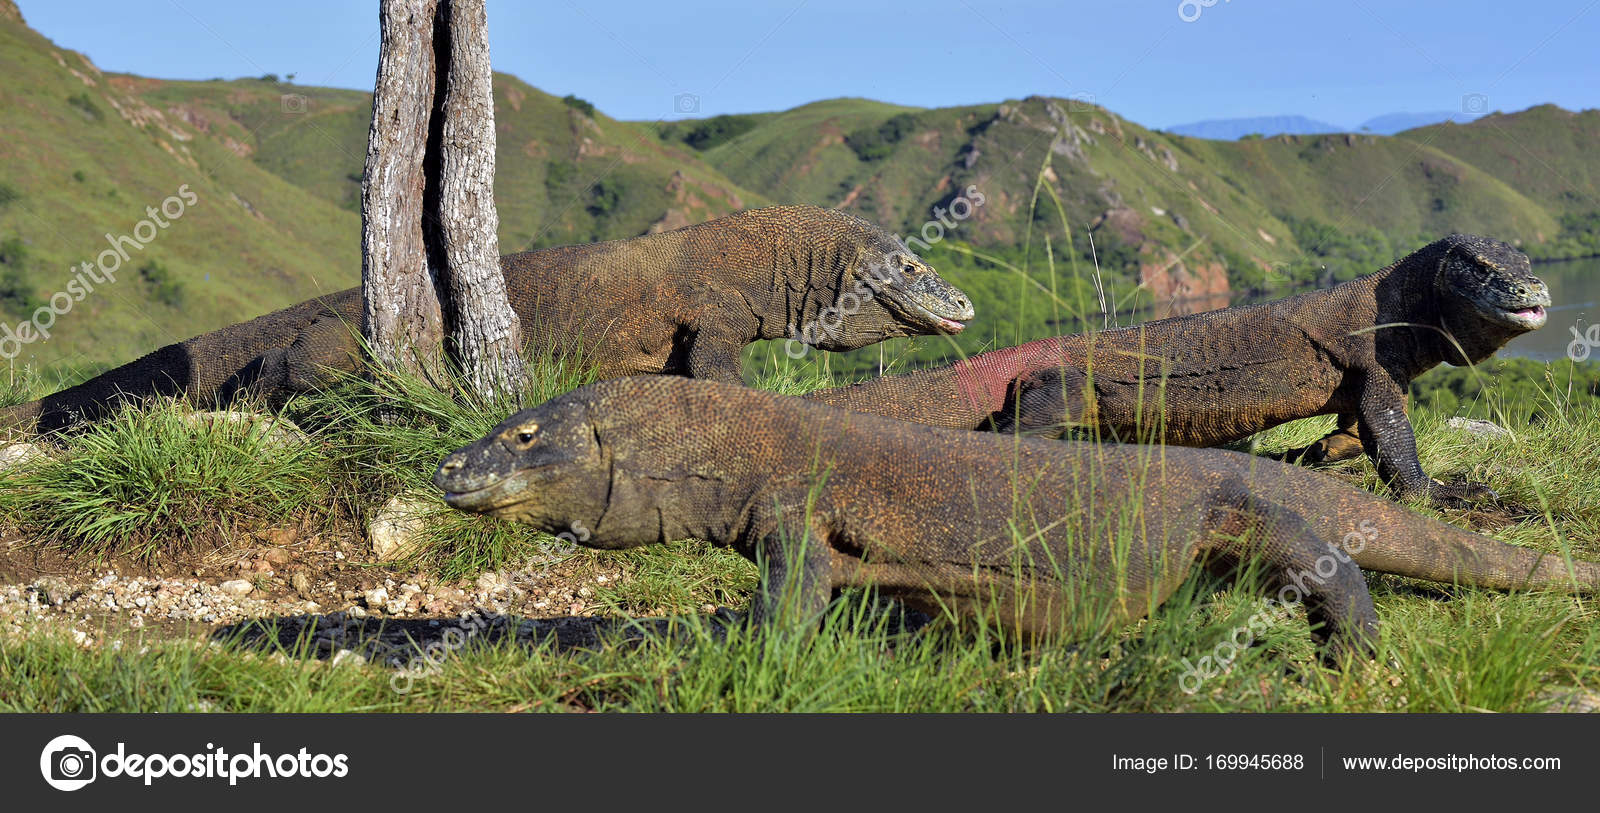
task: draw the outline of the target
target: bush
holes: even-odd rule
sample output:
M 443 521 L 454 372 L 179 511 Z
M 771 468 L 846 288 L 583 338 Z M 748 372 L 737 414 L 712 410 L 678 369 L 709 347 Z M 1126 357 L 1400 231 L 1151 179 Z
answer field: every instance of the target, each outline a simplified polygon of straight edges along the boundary
M 599 181 L 591 188 L 591 201 L 586 209 L 589 213 L 597 218 L 605 217 L 614 213 L 619 206 L 623 190 L 614 182 L 610 183 Z
M 25 270 L 29 254 L 28 246 L 18 237 L 11 237 L 0 242 L 0 276 L 0 305 L 15 313 L 27 313 L 35 310 L 44 303 L 36 296 Z
M 157 260 L 150 260 L 139 269 L 140 276 L 149 287 L 151 297 L 157 301 L 172 307 L 180 305 L 184 297 L 183 283 L 173 278 L 168 268 Z
M 568 94 L 562 98 L 562 102 L 571 108 L 576 110 L 593 119 L 595 112 L 595 108 L 593 104 L 588 101 L 574 95 Z
M 577 172 L 575 165 L 561 161 L 548 161 L 546 167 L 545 186 L 548 193 L 554 195 L 565 188 L 576 176 Z
M 861 128 L 845 136 L 845 141 L 862 161 L 874 161 L 883 159 L 892 153 L 895 145 L 918 128 L 918 121 L 913 114 L 903 113 L 892 117 L 876 128 Z
M 678 140 L 699 151 L 704 151 L 729 141 L 753 129 L 756 125 L 755 117 L 748 116 L 719 115 L 707 120 L 698 122 L 682 133 Z M 672 128 L 671 132 L 676 135 L 679 128 Z M 663 133 L 669 132 L 664 129 Z
M 103 112 L 94 102 L 87 92 L 81 92 L 75 95 L 68 96 L 66 100 L 68 104 L 79 110 L 92 120 L 99 121 L 104 118 Z
M 21 195 L 16 189 L 6 184 L 0 183 L 0 209 L 14 201 L 20 199 Z

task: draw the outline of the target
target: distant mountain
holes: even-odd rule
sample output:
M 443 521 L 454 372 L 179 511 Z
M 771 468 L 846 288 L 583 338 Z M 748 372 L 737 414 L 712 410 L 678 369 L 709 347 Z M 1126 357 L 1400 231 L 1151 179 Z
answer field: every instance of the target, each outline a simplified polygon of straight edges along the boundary
M 1419 113 L 1389 113 L 1372 118 L 1353 128 L 1312 119 L 1297 115 L 1289 115 L 1208 120 L 1164 128 L 1168 132 L 1193 137 L 1217 140 L 1236 140 L 1247 135 L 1273 136 L 1286 134 L 1297 135 L 1357 132 L 1391 135 L 1407 130 L 1450 121 L 1461 124 L 1473 121 L 1477 116 L 1458 112 L 1435 111 Z
M 1246 135 L 1255 134 L 1266 136 L 1285 134 L 1296 135 L 1335 133 L 1345 132 L 1349 128 L 1296 115 L 1271 116 L 1208 120 L 1164 128 L 1168 132 L 1193 137 L 1218 140 L 1236 140 Z
M 1459 124 L 1463 124 L 1475 120 L 1478 116 L 1458 112 L 1436 111 L 1423 113 L 1392 113 L 1378 116 L 1370 119 L 1360 125 L 1358 130 L 1384 135 L 1393 135 L 1403 131 L 1449 121 Z

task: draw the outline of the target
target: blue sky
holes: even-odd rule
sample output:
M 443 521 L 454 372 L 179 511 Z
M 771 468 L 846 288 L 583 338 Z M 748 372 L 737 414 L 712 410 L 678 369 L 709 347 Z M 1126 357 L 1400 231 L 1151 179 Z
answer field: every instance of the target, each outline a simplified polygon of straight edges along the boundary
M 494 66 L 555 94 L 577 93 L 616 118 L 647 119 L 784 109 L 822 98 L 861 96 L 920 107 L 995 101 L 1035 94 L 1086 97 L 1145 125 L 1160 127 L 1202 119 L 1295 113 L 1349 127 L 1387 112 L 1461 110 L 1464 96 L 1486 97 L 1486 109 L 1510 111 L 1549 101 L 1573 110 L 1600 106 L 1600 0 L 1502 2 L 1411 0 L 1211 0 L 1181 9 L 1173 0 L 1042 3 L 964 0 L 909 3 L 831 0 L 612 2 L 489 0 L 491 54 Z M 296 82 L 371 90 L 377 47 L 377 0 L 276 0 L 270 3 L 188 0 L 19 0 L 26 20 L 60 45 L 85 52 L 104 69 L 157 77 L 198 79 L 296 73 Z

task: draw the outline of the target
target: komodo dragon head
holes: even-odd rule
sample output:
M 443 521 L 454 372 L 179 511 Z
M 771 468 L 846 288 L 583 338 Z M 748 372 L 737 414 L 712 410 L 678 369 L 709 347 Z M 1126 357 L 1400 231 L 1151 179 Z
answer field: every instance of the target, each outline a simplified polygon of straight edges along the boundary
M 836 285 L 826 286 L 827 300 L 815 314 L 807 314 L 808 322 L 790 327 L 804 343 L 829 351 L 848 351 L 890 338 L 960 332 L 976 314 L 971 300 L 913 252 L 902 239 L 851 213 L 828 209 L 828 216 L 843 221 L 841 231 L 852 255 Z
M 1444 253 L 1440 259 L 1435 280 L 1436 291 L 1440 297 L 1440 315 L 1443 325 L 1467 353 L 1468 361 L 1475 364 L 1487 358 L 1513 338 L 1544 326 L 1547 319 L 1546 309 L 1552 302 L 1545 282 L 1531 274 L 1529 257 L 1504 242 L 1472 235 L 1452 234 L 1438 242 Z M 1446 361 L 1459 364 L 1462 360 L 1456 352 L 1446 352 Z
M 444 500 L 454 508 L 520 521 L 553 533 L 565 530 L 575 520 L 594 528 L 607 509 L 610 475 L 596 428 L 589 423 L 589 404 L 571 394 L 514 414 L 483 437 L 445 456 L 433 478 L 435 485 L 445 492 Z
M 890 239 L 869 247 L 856 272 L 856 281 L 874 293 L 873 302 L 880 302 L 895 326 L 903 330 L 899 335 L 961 332 L 976 313 L 969 298 L 943 278 L 930 266 L 899 241 Z M 871 304 L 864 303 L 863 316 Z

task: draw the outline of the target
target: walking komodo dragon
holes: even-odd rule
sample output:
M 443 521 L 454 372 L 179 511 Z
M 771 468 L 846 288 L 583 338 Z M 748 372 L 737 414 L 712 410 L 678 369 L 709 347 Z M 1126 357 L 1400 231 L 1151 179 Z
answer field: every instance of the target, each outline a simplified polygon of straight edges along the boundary
M 894 337 L 959 332 L 974 315 L 970 301 L 892 235 L 852 214 L 809 206 L 786 206 L 752 210 L 677 230 L 618 241 L 545 249 L 501 257 L 508 293 L 531 349 L 548 356 L 574 352 L 602 378 L 663 373 L 739 381 L 741 349 L 755 341 L 804 334 L 821 350 L 851 350 Z M 356 371 L 363 293 L 356 287 L 176 343 L 45 398 L 0 411 L 0 428 L 44 432 L 105 416 L 122 400 L 172 394 L 198 403 L 228 401 L 242 393 L 260 394 L 273 404 L 332 380 L 332 373 Z M 819 317 L 847 294 L 855 294 L 855 313 L 829 321 Z
M 1559 556 L 1512 546 L 1467 532 L 1298 467 L 1233 451 L 1061 441 L 942 429 L 851 412 L 764 391 L 692 379 L 637 377 L 595 383 L 513 415 L 485 437 L 446 456 L 433 479 L 453 507 L 522 521 L 552 533 L 584 528 L 584 545 L 611 550 L 692 537 L 731 547 L 763 567 L 752 620 L 769 621 L 781 608 L 820 612 L 835 587 L 869 584 L 927 610 L 939 605 L 988 617 L 1025 635 L 1078 626 L 1074 585 L 1086 584 L 1114 603 L 1099 626 L 1145 615 L 1173 592 L 1199 559 L 1218 567 L 1248 559 L 1266 564 L 1269 577 L 1293 586 L 1336 654 L 1371 646 L 1378 621 L 1360 567 L 1436 581 L 1497 588 L 1556 588 L 1591 592 L 1600 587 L 1600 565 L 1579 561 L 1570 576 Z M 1375 532 L 1356 546 L 1347 541 L 1356 527 Z
M 1095 427 L 1106 437 L 1153 440 L 1181 446 L 1212 446 L 1231 442 L 1289 421 L 1337 413 L 1339 428 L 1317 443 L 1289 454 L 1291 461 L 1328 462 L 1368 453 L 1381 476 L 1401 498 L 1426 497 L 1438 504 L 1455 506 L 1493 493 L 1476 484 L 1449 486 L 1431 480 L 1422 469 L 1405 407 L 1409 382 L 1441 363 L 1476 365 L 1515 337 L 1544 325 L 1550 298 L 1546 285 L 1531 274 L 1527 256 L 1502 242 L 1469 235 L 1451 235 L 1411 254 L 1384 269 L 1337 286 L 1271 302 L 1166 319 L 1127 328 L 1045 339 L 980 354 L 947 366 L 813 392 L 804 397 L 823 403 L 947 428 L 1019 430 L 1032 434 L 1060 434 L 1066 426 Z

